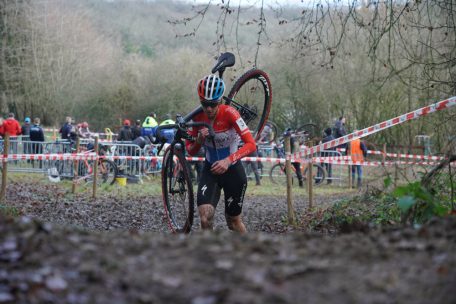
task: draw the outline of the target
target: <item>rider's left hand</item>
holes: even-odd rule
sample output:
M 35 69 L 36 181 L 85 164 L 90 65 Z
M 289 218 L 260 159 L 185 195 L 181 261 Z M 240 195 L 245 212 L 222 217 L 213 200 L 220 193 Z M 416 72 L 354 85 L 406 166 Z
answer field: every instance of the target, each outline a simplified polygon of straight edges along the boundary
M 231 164 L 231 162 L 228 157 L 224 159 L 219 161 L 217 161 L 212 165 L 211 170 L 212 173 L 218 175 L 225 173 L 228 169 Z

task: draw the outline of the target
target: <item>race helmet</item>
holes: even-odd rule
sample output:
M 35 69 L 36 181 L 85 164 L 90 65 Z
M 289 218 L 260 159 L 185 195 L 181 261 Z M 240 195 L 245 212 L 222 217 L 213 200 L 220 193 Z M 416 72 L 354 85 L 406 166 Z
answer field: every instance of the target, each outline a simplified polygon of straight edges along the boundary
M 223 80 L 217 75 L 211 74 L 201 79 L 198 83 L 197 88 L 198 94 L 201 100 L 212 101 L 217 101 L 223 96 L 225 89 L 225 85 Z
M 124 126 L 130 126 L 131 124 L 130 120 L 126 119 L 125 119 L 123 123 Z
M 87 122 L 83 122 L 82 124 L 81 122 L 81 127 L 84 128 L 88 128 L 88 123 Z

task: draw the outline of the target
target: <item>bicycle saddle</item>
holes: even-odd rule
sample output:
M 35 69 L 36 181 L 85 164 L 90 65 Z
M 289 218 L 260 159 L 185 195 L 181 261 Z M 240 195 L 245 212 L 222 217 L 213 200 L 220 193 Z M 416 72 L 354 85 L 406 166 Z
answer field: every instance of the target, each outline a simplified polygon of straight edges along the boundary
M 214 73 L 215 73 L 218 71 L 224 71 L 226 67 L 230 67 L 234 65 L 235 63 L 235 56 L 234 54 L 229 52 L 225 52 L 220 55 L 216 64 L 213 68 L 211 72 Z

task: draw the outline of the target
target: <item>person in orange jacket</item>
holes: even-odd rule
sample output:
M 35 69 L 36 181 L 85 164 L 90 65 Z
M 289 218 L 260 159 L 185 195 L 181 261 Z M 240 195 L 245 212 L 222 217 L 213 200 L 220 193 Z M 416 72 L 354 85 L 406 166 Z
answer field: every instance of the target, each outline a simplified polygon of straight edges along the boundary
M 351 157 L 353 162 L 364 162 L 364 157 L 367 156 L 367 149 L 364 143 L 358 139 L 356 139 L 350 142 L 350 151 Z M 359 189 L 362 185 L 362 166 L 360 165 L 352 165 L 351 171 L 352 173 L 353 189 L 354 187 L 355 173 L 357 173 L 357 186 Z

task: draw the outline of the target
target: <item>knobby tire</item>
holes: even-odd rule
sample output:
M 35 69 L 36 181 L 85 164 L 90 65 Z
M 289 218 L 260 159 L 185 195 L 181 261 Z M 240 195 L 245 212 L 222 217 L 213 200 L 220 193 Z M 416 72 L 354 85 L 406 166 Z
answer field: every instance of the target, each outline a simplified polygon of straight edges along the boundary
M 228 98 L 233 100 L 241 105 L 241 106 L 232 105 L 239 111 L 242 117 L 247 124 L 255 139 L 258 140 L 262 130 L 268 118 L 271 109 L 272 101 L 272 86 L 268 75 L 264 71 L 257 69 L 251 69 L 242 75 L 235 83 L 228 94 Z M 247 106 L 250 109 L 254 111 L 257 115 L 253 120 L 249 120 L 252 118 L 248 111 L 242 109 Z
M 189 173 L 187 162 L 182 151 L 174 148 L 174 153 L 171 153 L 171 145 L 165 152 L 163 160 L 162 173 L 162 190 L 165 213 L 169 228 L 174 233 L 189 233 L 193 224 L 194 212 L 194 198 L 192 182 Z

